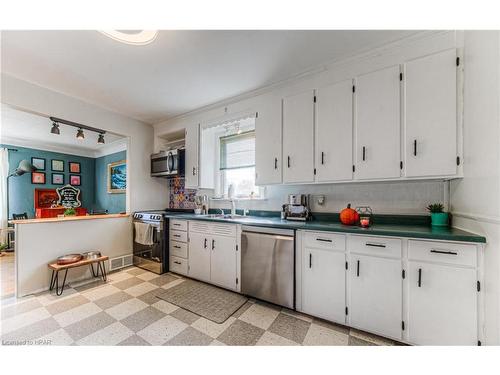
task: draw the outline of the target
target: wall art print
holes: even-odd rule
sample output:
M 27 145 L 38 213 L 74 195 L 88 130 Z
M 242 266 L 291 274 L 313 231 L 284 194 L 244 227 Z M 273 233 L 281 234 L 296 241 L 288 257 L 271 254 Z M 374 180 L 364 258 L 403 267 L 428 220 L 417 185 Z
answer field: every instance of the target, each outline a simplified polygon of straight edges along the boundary
M 126 191 L 127 179 L 126 160 L 122 160 L 112 163 L 108 164 L 107 185 L 107 189 L 108 193 L 125 193 Z
M 196 209 L 195 201 L 196 189 L 185 189 L 185 183 L 184 178 L 176 177 L 169 180 L 169 209 Z

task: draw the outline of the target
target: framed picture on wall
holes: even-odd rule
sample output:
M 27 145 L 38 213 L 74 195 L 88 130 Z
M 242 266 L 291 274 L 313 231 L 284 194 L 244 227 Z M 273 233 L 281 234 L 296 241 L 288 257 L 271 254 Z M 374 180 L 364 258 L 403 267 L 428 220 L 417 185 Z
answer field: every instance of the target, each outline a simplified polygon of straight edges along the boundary
M 59 172 L 63 172 L 64 170 L 64 161 L 62 160 L 52 159 L 51 162 L 51 170 L 54 171 Z
M 108 189 L 108 193 L 126 193 L 127 176 L 126 165 L 126 160 L 122 160 L 120 161 L 108 164 L 107 185 Z
M 42 158 L 32 157 L 31 160 L 31 164 L 38 170 L 45 170 L 45 167 L 46 159 Z
M 80 174 L 81 172 L 81 166 L 79 162 L 69 162 L 69 172 L 72 173 L 76 173 Z
M 81 176 L 79 175 L 70 175 L 70 185 L 75 186 L 80 186 L 81 184 Z
M 46 176 L 44 172 L 32 172 L 31 180 L 32 184 L 45 184 L 46 182 Z
M 52 173 L 52 184 L 55 185 L 63 185 L 64 183 L 64 174 L 58 173 Z

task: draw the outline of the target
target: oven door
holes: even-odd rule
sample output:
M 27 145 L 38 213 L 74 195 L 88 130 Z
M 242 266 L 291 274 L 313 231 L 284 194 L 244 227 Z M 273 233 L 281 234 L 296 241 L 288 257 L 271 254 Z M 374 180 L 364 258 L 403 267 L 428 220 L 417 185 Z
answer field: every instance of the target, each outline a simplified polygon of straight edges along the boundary
M 165 244 L 163 226 L 162 224 L 154 225 L 155 227 L 153 234 L 153 245 L 145 245 L 135 242 L 135 228 L 133 234 L 133 264 L 138 267 L 145 269 L 158 274 L 162 274 L 164 272 L 163 265 L 165 256 L 164 245 Z

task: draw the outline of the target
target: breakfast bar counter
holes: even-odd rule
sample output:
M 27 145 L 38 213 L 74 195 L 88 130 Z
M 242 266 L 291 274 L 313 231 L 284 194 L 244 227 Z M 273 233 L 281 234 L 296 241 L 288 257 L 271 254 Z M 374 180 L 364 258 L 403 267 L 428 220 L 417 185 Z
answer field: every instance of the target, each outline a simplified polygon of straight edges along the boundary
M 16 293 L 17 297 L 48 290 L 50 283 L 50 273 L 46 266 L 62 255 L 92 251 L 99 251 L 103 256 L 107 256 L 111 259 L 132 255 L 132 226 L 130 214 L 109 214 L 107 215 L 93 215 L 58 218 L 33 219 L 12 221 L 15 225 L 16 279 Z M 76 269 L 68 275 L 68 283 L 73 283 L 81 280 L 93 278 L 91 272 L 86 269 Z M 105 268 L 109 270 L 109 263 Z

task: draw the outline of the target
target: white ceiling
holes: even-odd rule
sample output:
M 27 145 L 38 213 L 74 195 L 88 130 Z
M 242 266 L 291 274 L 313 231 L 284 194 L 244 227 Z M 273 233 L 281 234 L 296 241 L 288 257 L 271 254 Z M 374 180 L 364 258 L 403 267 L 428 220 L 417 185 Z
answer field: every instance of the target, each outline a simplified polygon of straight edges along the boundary
M 49 118 L 15 109 L 9 106 L 1 104 L 0 143 L 66 153 L 92 157 L 98 156 L 112 152 L 116 149 L 124 149 L 123 147 L 126 143 L 125 137 L 110 133 L 105 133 L 105 140 L 106 144 L 97 144 L 98 134 L 90 131 L 84 131 L 85 138 L 82 140 L 76 139 L 76 133 L 77 129 L 68 125 L 60 124 L 60 135 L 50 133 L 52 122 Z
M 96 31 L 2 31 L 2 70 L 6 73 L 124 114 L 147 123 L 153 123 L 256 89 L 278 82 L 328 62 L 346 57 L 367 49 L 387 43 L 415 33 L 411 31 L 365 31 L 161 31 L 153 43 L 143 46 L 126 45 L 111 39 Z

